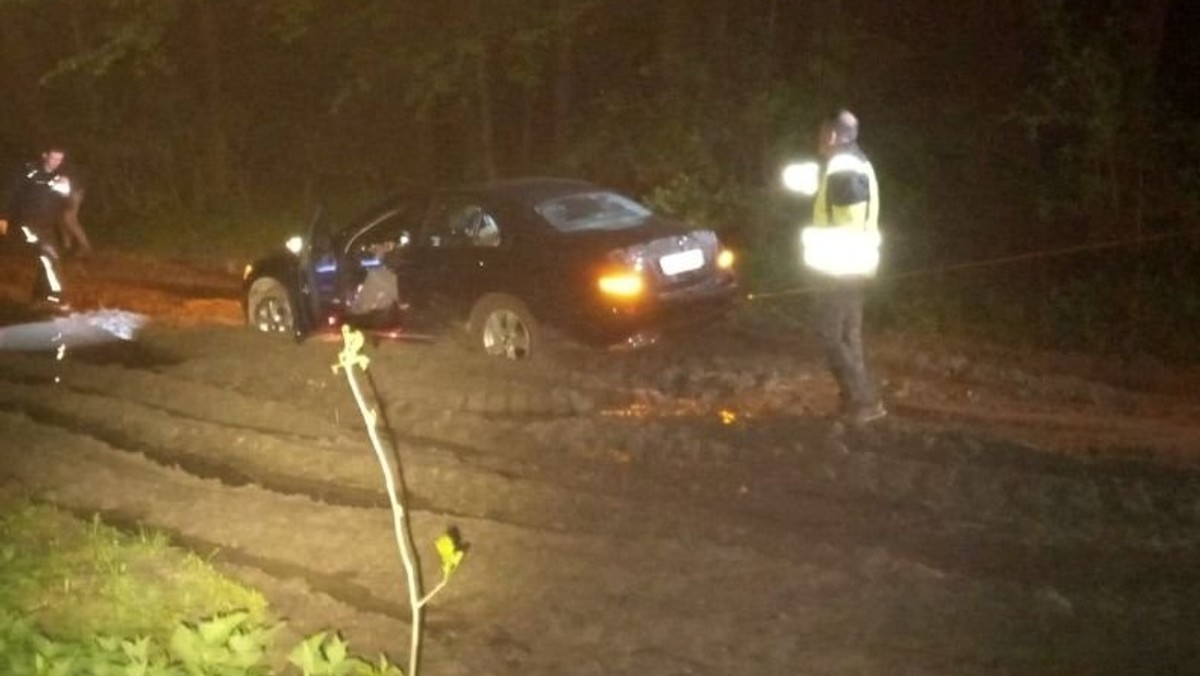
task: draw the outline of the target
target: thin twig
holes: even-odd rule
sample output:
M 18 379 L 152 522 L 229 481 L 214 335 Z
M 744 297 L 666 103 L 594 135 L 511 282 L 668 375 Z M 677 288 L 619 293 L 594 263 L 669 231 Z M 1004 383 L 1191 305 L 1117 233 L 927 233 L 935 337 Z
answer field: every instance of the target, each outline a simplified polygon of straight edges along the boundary
M 422 597 L 421 579 L 416 564 L 407 515 L 396 478 L 400 476 L 399 467 L 394 474 L 379 434 L 377 425 L 378 413 L 367 404 L 357 379 L 353 372 L 353 368 L 365 368 L 365 358 L 357 354 L 362 340 L 361 333 L 354 337 L 349 327 L 343 327 L 343 336 L 345 347 L 339 357 L 339 364 L 344 370 L 356 402 L 367 428 L 372 447 L 383 472 L 392 512 L 394 533 L 405 569 L 412 622 L 407 676 L 418 676 L 420 641 L 422 626 L 422 606 L 433 594 Z M 439 584 L 434 593 L 443 585 Z

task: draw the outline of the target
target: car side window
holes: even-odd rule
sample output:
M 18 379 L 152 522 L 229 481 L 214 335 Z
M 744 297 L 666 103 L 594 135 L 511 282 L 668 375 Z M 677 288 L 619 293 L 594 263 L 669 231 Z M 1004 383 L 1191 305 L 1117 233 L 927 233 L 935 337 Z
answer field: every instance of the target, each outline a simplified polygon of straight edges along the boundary
M 437 205 L 432 211 L 423 236 L 424 243 L 430 247 L 446 248 L 498 247 L 502 242 L 502 230 L 497 219 L 480 205 L 459 201 L 451 201 Z
M 420 226 L 425 212 L 425 202 L 417 200 L 401 202 L 393 209 L 385 212 L 359 230 L 349 243 L 347 249 L 348 253 L 361 260 L 381 256 L 391 250 L 405 246 L 409 243 L 406 239 L 413 236 Z

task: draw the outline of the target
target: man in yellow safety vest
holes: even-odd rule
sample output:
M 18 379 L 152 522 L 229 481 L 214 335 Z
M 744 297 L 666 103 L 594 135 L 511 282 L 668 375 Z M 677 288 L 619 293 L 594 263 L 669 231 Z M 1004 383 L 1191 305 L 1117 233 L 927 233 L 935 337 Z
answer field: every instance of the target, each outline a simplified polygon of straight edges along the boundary
M 857 143 L 859 125 L 856 116 L 841 109 L 822 124 L 819 136 L 819 149 L 822 159 L 813 209 L 813 224 L 801 231 L 805 264 L 816 273 L 820 281 L 814 304 L 815 327 L 833 375 L 839 387 L 840 413 L 851 424 L 865 424 L 886 415 L 867 370 L 862 347 L 863 309 L 865 286 L 878 267 L 881 240 L 878 227 L 879 189 L 873 167 Z

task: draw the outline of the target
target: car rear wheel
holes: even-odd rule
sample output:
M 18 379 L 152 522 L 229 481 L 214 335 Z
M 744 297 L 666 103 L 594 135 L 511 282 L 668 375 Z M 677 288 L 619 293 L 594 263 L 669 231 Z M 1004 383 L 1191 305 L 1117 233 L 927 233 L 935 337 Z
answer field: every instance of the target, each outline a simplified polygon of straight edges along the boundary
M 494 294 L 485 297 L 478 302 L 472 312 L 469 324 L 469 332 L 474 346 L 489 355 L 515 360 L 530 358 L 536 349 L 540 349 L 540 333 L 536 320 L 523 302 L 514 297 L 502 294 Z
M 259 331 L 270 333 L 292 333 L 295 328 L 295 316 L 290 298 L 282 284 L 272 278 L 261 278 L 253 283 L 247 295 L 247 323 Z

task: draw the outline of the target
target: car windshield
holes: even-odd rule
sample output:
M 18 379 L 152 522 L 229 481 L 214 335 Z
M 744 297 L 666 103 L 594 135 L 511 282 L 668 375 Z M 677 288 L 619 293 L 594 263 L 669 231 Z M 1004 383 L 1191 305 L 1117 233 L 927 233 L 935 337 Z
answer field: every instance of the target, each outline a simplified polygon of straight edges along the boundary
M 561 232 L 573 232 L 589 230 L 610 230 L 621 229 L 635 226 L 651 215 L 650 210 L 635 201 L 615 193 L 602 191 L 567 195 L 546 200 L 535 206 L 535 211 Z

